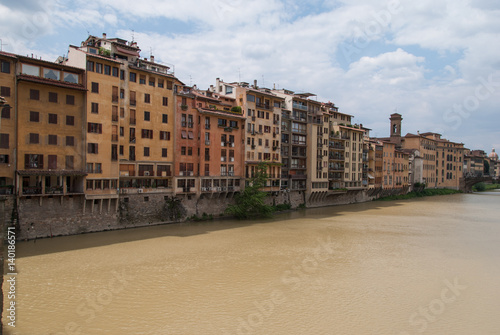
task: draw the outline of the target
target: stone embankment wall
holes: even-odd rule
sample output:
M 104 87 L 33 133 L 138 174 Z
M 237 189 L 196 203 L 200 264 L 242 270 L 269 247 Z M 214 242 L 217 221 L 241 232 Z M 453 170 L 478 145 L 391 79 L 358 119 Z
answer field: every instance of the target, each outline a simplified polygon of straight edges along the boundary
M 222 193 L 195 195 L 185 195 L 174 197 L 168 194 L 157 193 L 155 194 L 133 194 L 121 195 L 115 199 L 101 199 L 89 200 L 82 196 L 64 196 L 19 198 L 17 202 L 18 224 L 19 230 L 18 239 L 32 239 L 46 237 L 112 230 L 161 224 L 168 223 L 181 222 L 193 216 L 211 215 L 216 219 L 223 216 L 227 206 L 234 203 L 234 195 Z M 275 205 L 289 203 L 293 209 L 300 206 L 315 207 L 348 204 L 369 201 L 382 196 L 406 193 L 408 190 L 392 190 L 372 189 L 370 190 L 354 190 L 332 193 L 319 193 L 310 195 L 306 200 L 305 192 L 275 192 L 266 199 L 268 204 Z M 15 196 L 8 196 L 5 201 L 5 221 L 10 222 L 15 207 Z

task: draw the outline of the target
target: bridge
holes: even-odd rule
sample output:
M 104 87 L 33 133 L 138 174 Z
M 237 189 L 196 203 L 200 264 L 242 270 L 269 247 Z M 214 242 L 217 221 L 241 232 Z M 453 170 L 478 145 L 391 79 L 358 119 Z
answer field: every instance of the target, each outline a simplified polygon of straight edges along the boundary
M 486 175 L 482 175 L 466 174 L 468 175 L 464 175 L 464 177 L 460 179 L 460 190 L 466 193 L 471 193 L 472 191 L 472 186 L 478 183 L 483 182 L 492 182 L 493 180 L 492 176 Z

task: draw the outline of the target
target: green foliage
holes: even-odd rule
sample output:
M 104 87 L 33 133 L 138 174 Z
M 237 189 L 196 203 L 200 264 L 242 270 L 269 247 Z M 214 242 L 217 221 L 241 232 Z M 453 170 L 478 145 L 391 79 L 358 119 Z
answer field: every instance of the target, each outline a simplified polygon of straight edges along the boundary
M 413 191 L 406 194 L 400 195 L 396 195 L 384 197 L 375 200 L 385 201 L 410 199 L 419 197 L 439 195 L 446 195 L 453 194 L 462 193 L 462 191 L 460 191 L 452 189 L 424 189 L 426 190 L 418 191 Z
M 242 108 L 239 106 L 235 106 L 231 108 L 231 112 L 235 113 L 242 114 Z
M 473 191 L 479 192 L 487 190 L 486 189 L 486 185 L 482 182 L 479 183 L 474 185 L 473 184 L 472 190 L 473 188 Z
M 234 216 L 239 219 L 246 219 L 264 217 L 271 217 L 274 211 L 273 206 L 265 204 L 265 198 L 268 196 L 266 192 L 261 191 L 261 188 L 265 186 L 268 178 L 266 171 L 268 165 L 264 163 L 260 163 L 257 167 L 255 174 L 249 181 L 243 192 L 239 194 L 235 197 L 235 204 L 227 207 L 226 213 Z
M 291 204 L 287 203 L 283 203 L 285 204 L 280 204 L 273 206 L 274 210 L 277 211 L 283 211 L 291 209 Z
M 490 171 L 490 165 L 488 161 L 489 160 L 484 160 L 483 173 L 487 175 L 489 175 Z
M 111 55 L 111 54 L 110 50 L 106 49 L 102 47 L 100 47 L 99 50 L 99 54 L 105 56 L 110 57 Z
M 306 208 L 306 204 L 305 203 L 301 203 L 298 207 L 300 209 L 305 209 Z

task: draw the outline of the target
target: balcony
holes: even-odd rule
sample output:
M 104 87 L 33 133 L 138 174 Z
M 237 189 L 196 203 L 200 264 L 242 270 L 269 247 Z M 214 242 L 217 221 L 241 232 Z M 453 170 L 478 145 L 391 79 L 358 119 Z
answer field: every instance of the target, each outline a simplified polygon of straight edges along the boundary
M 142 176 L 146 177 L 150 176 L 154 176 L 154 171 L 152 170 L 145 170 L 143 171 L 139 170 L 138 175 L 138 176 Z
M 270 109 L 270 105 L 269 104 L 257 103 L 256 102 L 256 107 L 259 108 L 268 109 L 268 110 Z
M 205 145 L 209 146 L 210 144 L 210 140 L 205 140 Z
M 165 171 L 157 171 L 157 176 L 160 177 L 171 177 L 172 175 L 171 171 L 169 170 Z
M 342 155 L 329 155 L 329 159 L 332 160 L 339 160 L 344 161 L 345 159 L 346 158 Z
M 306 111 L 308 110 L 307 105 L 302 105 L 298 103 L 295 101 L 293 101 L 293 105 L 291 106 L 295 109 L 298 109 Z
M 193 171 L 180 171 L 180 176 L 192 176 L 194 175 Z

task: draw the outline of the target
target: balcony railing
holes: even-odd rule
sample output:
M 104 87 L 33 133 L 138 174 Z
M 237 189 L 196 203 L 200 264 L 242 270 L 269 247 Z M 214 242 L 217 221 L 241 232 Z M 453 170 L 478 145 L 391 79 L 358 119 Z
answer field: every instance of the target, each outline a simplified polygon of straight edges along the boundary
M 270 109 L 270 105 L 269 104 L 257 103 L 256 102 L 256 107 L 266 109 Z

